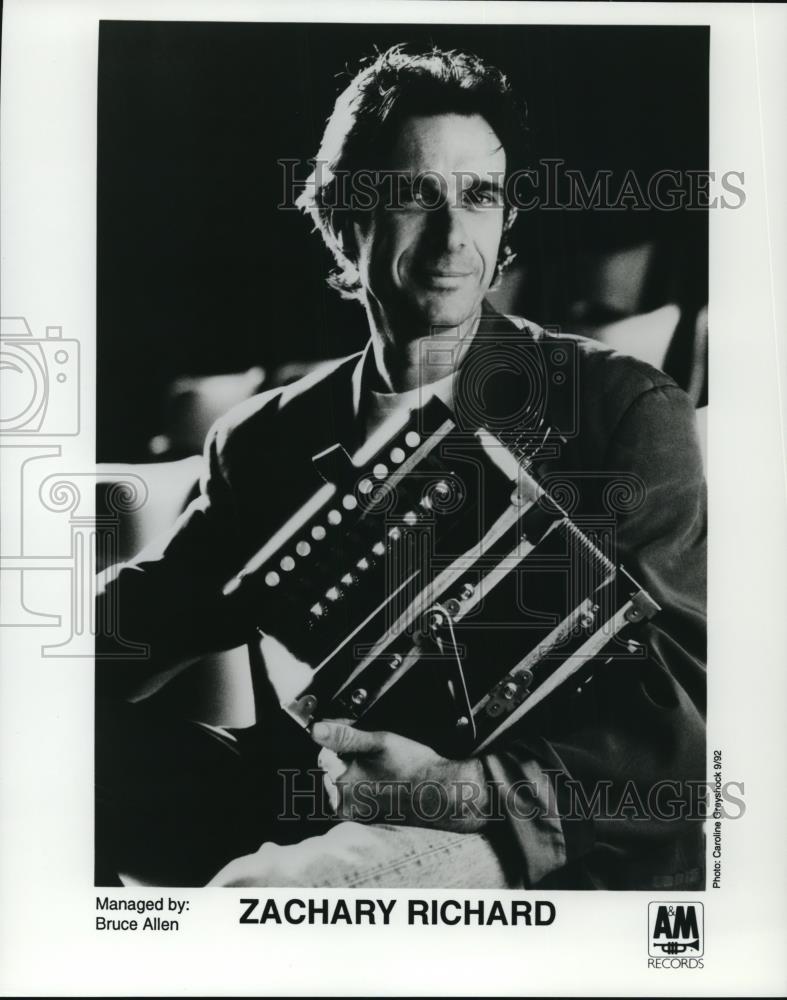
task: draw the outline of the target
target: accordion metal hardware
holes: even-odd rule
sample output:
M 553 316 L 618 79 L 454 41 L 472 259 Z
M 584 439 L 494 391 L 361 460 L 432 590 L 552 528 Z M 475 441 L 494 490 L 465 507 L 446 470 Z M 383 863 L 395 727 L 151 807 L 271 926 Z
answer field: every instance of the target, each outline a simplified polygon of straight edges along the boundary
M 555 434 L 542 427 L 509 435 L 479 427 L 470 432 L 459 428 L 444 405 L 434 398 L 426 407 L 391 417 L 353 457 L 339 445 L 315 457 L 315 467 L 325 481 L 224 588 L 227 594 L 240 590 L 255 612 L 260 633 L 272 635 L 312 668 L 311 681 L 282 707 L 304 728 L 323 718 L 342 718 L 366 728 L 389 728 L 428 744 L 449 757 L 481 752 L 514 726 L 528 725 L 525 717 L 573 686 L 568 682 L 616 660 L 643 654 L 631 632 L 659 611 L 658 605 L 611 556 L 595 525 L 578 524 L 539 481 L 535 463 L 551 448 Z

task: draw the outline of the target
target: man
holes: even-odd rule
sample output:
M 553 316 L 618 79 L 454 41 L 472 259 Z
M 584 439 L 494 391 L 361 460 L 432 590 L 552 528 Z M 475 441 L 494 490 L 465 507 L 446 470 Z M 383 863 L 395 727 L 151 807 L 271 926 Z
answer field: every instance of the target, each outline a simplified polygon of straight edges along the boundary
M 702 829 L 686 819 L 687 784 L 704 776 L 704 487 L 691 407 L 683 393 L 662 373 L 578 338 L 558 338 L 491 310 L 484 297 L 510 255 L 504 240 L 515 218 L 511 181 L 521 157 L 522 121 L 504 75 L 472 55 L 437 51 L 411 54 L 396 46 L 370 63 L 340 96 L 326 129 L 315 172 L 299 202 L 314 220 L 338 265 L 331 284 L 365 308 L 371 337 L 366 351 L 290 386 L 261 394 L 221 419 L 208 438 L 202 491 L 167 539 L 111 572 L 103 587 L 99 621 L 117 607 L 122 638 L 150 646 L 146 667 L 111 660 L 112 636 L 100 637 L 98 714 L 99 852 L 102 864 L 133 875 L 133 849 L 146 842 L 149 861 L 166 857 L 153 880 L 206 881 L 216 885 L 297 885 L 622 888 L 700 888 L 704 883 Z M 574 346 L 578 394 L 572 414 L 541 385 L 536 402 L 559 429 L 576 423 L 553 467 L 580 482 L 584 502 L 595 508 L 611 473 L 638 485 L 639 497 L 617 509 L 617 556 L 663 608 L 646 634 L 645 657 L 605 670 L 537 734 L 514 729 L 482 755 L 456 761 L 392 731 L 367 732 L 333 719 L 313 725 L 311 738 L 331 755 L 339 821 L 282 832 L 264 815 L 276 797 L 264 776 L 304 766 L 311 756 L 261 699 L 256 736 L 185 731 L 144 703 L 130 707 L 123 700 L 143 677 L 161 680 L 203 653 L 245 642 L 256 625 L 245 602 L 221 589 L 317 487 L 311 457 L 340 441 L 351 452 L 395 409 L 421 405 L 434 394 L 457 413 L 473 394 L 479 359 L 498 376 L 490 408 L 515 414 L 525 391 L 506 357 L 523 340 L 546 353 L 557 339 Z M 429 822 L 407 791 L 429 781 L 444 789 L 451 807 Z M 358 788 L 378 788 L 376 823 L 359 823 Z M 612 788 L 618 810 L 577 809 L 577 789 L 586 804 Z M 665 781 L 672 812 L 654 815 L 652 790 Z M 386 793 L 393 783 L 405 790 L 393 823 Z M 530 810 L 511 808 L 513 788 L 526 788 Z M 174 815 L 188 802 L 189 836 Z M 461 790 L 471 786 L 478 792 L 468 804 Z

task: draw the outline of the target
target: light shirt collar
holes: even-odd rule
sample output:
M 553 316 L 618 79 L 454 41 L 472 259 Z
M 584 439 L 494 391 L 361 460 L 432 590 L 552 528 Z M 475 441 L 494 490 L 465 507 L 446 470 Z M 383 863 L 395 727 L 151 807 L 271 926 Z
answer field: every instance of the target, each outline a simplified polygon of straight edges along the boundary
M 355 419 L 362 425 L 364 434 L 368 437 L 386 418 L 403 408 L 420 409 L 435 395 L 452 410 L 454 381 L 456 373 L 453 371 L 438 380 L 398 393 L 380 392 L 371 388 L 375 380 L 376 371 L 371 339 L 356 364 L 352 375 L 353 409 Z

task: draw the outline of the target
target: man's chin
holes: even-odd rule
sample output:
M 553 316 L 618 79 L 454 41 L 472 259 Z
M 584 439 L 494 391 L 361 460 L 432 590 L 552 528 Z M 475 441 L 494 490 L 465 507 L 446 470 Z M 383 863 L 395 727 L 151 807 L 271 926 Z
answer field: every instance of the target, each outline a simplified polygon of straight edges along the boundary
M 479 293 L 473 296 L 461 295 L 436 295 L 432 294 L 416 299 L 411 305 L 411 312 L 421 327 L 438 328 L 453 328 L 460 327 L 471 321 L 479 314 L 484 293 Z

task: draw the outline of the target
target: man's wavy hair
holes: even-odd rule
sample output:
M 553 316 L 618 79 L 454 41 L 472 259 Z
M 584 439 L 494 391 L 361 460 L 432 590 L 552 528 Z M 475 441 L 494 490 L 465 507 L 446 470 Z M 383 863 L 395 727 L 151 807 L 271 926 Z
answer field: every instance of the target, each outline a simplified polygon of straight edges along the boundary
M 357 172 L 383 171 L 403 119 L 415 115 L 444 114 L 481 115 L 495 131 L 506 153 L 507 174 L 525 163 L 526 108 L 516 100 L 505 74 L 470 52 L 455 50 L 408 51 L 405 45 L 397 45 L 362 62 L 362 68 L 338 97 L 325 129 L 313 171 L 295 204 L 310 216 L 337 263 L 327 282 L 345 298 L 358 298 L 362 287 L 353 257 L 352 208 L 341 206 L 339 178 L 357 176 Z M 494 281 L 514 257 L 505 237 L 516 218 L 516 209 L 507 201 L 503 237 L 498 255 Z

